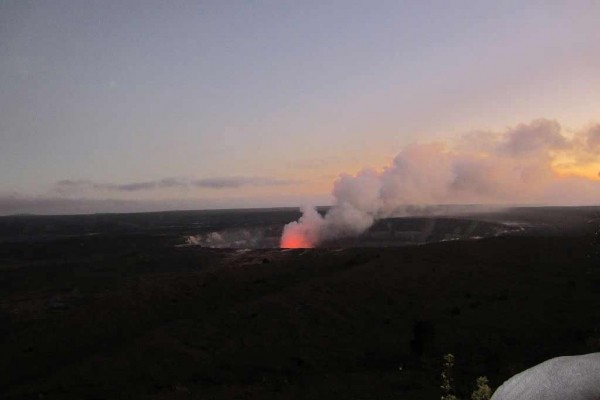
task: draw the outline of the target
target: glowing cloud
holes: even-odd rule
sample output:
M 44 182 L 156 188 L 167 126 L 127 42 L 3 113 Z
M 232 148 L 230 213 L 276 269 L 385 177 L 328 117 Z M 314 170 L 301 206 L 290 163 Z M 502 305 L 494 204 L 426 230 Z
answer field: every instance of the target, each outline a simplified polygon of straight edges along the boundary
M 504 133 L 484 132 L 467 135 L 454 142 L 415 144 L 405 147 L 381 173 L 367 167 L 355 175 L 341 174 L 333 186 L 334 205 L 324 217 L 311 208 L 304 208 L 302 217 L 284 228 L 281 247 L 313 247 L 324 241 L 346 236 L 356 236 L 368 229 L 377 218 L 406 214 L 420 207 L 441 204 L 600 204 L 600 182 L 595 175 L 585 172 L 595 168 L 600 161 L 600 126 L 594 126 L 570 136 L 563 134 L 559 122 L 541 119 L 507 129 Z M 560 160 L 570 160 L 566 164 Z

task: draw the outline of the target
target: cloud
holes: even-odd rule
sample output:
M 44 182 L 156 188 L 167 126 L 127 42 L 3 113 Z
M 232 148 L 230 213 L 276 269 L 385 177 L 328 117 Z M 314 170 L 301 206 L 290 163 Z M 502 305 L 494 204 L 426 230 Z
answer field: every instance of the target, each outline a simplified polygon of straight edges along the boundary
M 193 180 L 177 178 L 167 178 L 158 180 L 148 181 L 133 182 L 121 184 L 111 183 L 101 183 L 89 180 L 74 180 L 66 179 L 56 182 L 54 190 L 58 193 L 64 195 L 86 191 L 137 192 L 162 189 L 186 189 L 195 188 L 218 189 L 232 189 L 250 186 L 283 186 L 299 183 L 299 181 L 264 177 L 226 177 L 222 178 L 208 178 Z
M 229 178 L 212 178 L 196 180 L 192 182 L 192 185 L 197 187 L 217 189 L 230 188 L 239 188 L 245 186 L 280 186 L 291 185 L 300 182 L 295 180 L 289 180 L 259 177 L 233 177 Z
M 298 243 L 311 246 L 336 237 L 357 235 L 367 229 L 376 219 L 403 214 L 421 207 L 443 204 L 493 204 L 497 205 L 524 204 L 567 205 L 597 204 L 600 200 L 600 180 L 596 179 L 597 164 L 600 160 L 600 127 L 596 125 L 571 135 L 564 134 L 559 122 L 541 119 L 499 132 L 488 132 L 468 135 L 455 141 L 439 143 L 418 143 L 407 146 L 399 152 L 389 165 L 380 172 L 367 167 L 355 175 L 342 173 L 333 185 L 334 206 L 322 217 L 311 209 L 305 209 L 303 218 L 285 227 L 281 243 L 284 248 Z M 571 165 L 577 165 L 579 169 L 566 169 Z M 564 159 L 570 162 L 560 164 L 556 161 Z
M 118 185 L 110 184 L 108 186 L 110 189 L 120 191 L 126 191 L 130 192 L 135 191 L 140 191 L 157 189 L 172 188 L 184 188 L 188 187 L 188 183 L 184 181 L 174 178 L 166 178 L 160 180 L 154 181 L 136 182 Z
M 496 146 L 498 153 L 513 156 L 530 156 L 536 153 L 545 153 L 549 151 L 563 149 L 569 147 L 568 140 L 561 134 L 561 125 L 557 122 L 544 119 L 539 119 L 527 124 L 520 124 L 516 127 L 507 131 L 504 135 L 501 136 L 501 141 Z
M 309 203 L 316 204 L 330 204 L 329 196 L 298 195 L 282 193 L 275 195 L 252 197 L 229 197 L 225 196 L 217 198 L 178 198 L 155 200 L 140 199 L 132 200 L 109 198 L 93 198 L 50 196 L 30 196 L 19 194 L 0 193 L 0 215 L 29 214 L 55 215 L 62 214 L 120 213 L 141 212 L 151 212 L 177 210 L 231 209 L 267 207 L 283 207 L 295 204 Z
M 170 188 L 185 187 L 189 186 L 186 182 L 172 178 L 168 178 L 154 181 L 136 182 L 124 184 L 104 183 L 99 183 L 89 180 L 71 180 L 67 179 L 56 182 L 55 188 L 59 193 L 66 194 L 70 192 L 85 190 L 101 190 L 130 192 L 156 189 L 161 188 Z
M 585 141 L 588 148 L 596 153 L 597 155 L 600 154 L 600 124 L 596 124 L 588 129 L 583 135 L 585 137 Z
M 16 195 L 0 195 L 0 215 L 23 214 L 21 213 L 34 214 L 85 214 L 101 212 L 127 212 L 137 208 L 141 212 L 146 210 L 141 203 L 130 200 L 108 199 L 68 199 L 60 197 L 31 197 Z

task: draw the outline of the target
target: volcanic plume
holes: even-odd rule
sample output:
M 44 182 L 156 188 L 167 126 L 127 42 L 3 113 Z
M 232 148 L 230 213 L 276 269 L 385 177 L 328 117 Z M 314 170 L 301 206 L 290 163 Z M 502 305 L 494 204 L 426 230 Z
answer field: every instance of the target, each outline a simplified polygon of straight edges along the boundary
M 341 237 L 357 236 L 370 227 L 376 219 L 413 213 L 427 206 L 443 204 L 491 204 L 498 205 L 521 204 L 553 205 L 564 204 L 598 204 L 600 200 L 600 180 L 596 172 L 600 167 L 600 125 L 595 125 L 570 135 L 565 134 L 557 121 L 540 119 L 499 132 L 479 132 L 466 135 L 455 141 L 406 145 L 396 156 L 391 164 L 379 171 L 367 167 L 354 175 L 340 174 L 333 187 L 334 205 L 323 217 L 312 207 L 304 207 L 302 218 L 284 227 L 281 242 L 283 248 L 313 247 L 325 241 Z

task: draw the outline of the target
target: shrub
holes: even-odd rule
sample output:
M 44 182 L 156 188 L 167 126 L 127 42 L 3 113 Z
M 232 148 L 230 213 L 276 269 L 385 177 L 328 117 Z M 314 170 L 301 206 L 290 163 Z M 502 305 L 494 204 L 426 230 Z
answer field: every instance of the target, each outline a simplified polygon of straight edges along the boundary
M 444 361 L 441 374 L 441 385 L 442 393 L 441 400 L 460 400 L 457 396 L 453 394 L 454 390 L 453 386 L 452 369 L 456 358 L 451 354 L 444 355 Z M 471 396 L 471 400 L 490 400 L 493 392 L 488 383 L 489 383 L 487 377 L 483 376 L 478 378 L 476 381 L 476 387 Z
M 476 382 L 476 388 L 473 392 L 471 398 L 473 400 L 490 400 L 492 393 L 492 389 L 488 385 L 488 380 L 486 376 L 482 377 L 479 377 Z
M 441 400 L 458 400 L 458 398 L 452 393 L 454 389 L 453 388 L 452 369 L 454 365 L 454 357 L 451 353 L 444 356 L 444 363 L 442 369 L 441 377 L 442 383 L 441 382 L 442 395 Z

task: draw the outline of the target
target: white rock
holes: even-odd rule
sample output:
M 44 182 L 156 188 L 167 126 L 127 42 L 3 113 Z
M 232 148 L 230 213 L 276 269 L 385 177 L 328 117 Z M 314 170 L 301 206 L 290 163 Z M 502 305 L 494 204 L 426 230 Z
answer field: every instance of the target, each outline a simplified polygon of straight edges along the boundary
M 592 353 L 584 355 L 559 357 L 548 360 L 524 371 L 512 377 L 499 387 L 492 397 L 493 400 L 600 400 L 600 353 Z

